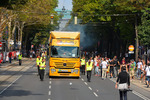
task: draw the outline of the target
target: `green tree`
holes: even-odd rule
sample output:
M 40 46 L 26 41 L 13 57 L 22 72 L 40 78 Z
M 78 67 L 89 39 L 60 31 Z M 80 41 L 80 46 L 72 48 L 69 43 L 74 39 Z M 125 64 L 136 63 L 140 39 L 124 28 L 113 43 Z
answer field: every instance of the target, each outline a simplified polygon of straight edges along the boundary
M 139 30 L 139 38 L 142 44 L 140 45 L 144 44 L 142 45 L 149 45 L 150 43 L 150 38 L 149 40 L 150 34 L 150 14 L 145 11 L 143 15 L 142 14 L 141 23 L 142 21 L 141 26 L 140 24 L 138 28 Z

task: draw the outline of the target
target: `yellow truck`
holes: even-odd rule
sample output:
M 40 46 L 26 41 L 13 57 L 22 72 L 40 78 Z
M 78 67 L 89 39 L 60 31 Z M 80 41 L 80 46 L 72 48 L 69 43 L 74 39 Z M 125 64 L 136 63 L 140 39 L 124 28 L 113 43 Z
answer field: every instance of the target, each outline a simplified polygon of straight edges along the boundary
M 74 77 L 79 78 L 80 74 L 80 32 L 70 32 L 52 31 L 50 32 L 49 45 L 49 56 L 50 54 L 49 63 L 49 76 L 51 77 L 55 76 L 56 77 Z

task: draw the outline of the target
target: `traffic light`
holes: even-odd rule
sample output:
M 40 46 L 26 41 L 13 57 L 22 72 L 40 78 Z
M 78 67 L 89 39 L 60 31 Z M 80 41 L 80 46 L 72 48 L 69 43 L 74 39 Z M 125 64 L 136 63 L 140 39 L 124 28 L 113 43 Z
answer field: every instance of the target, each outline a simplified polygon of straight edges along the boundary
M 54 15 L 52 13 L 50 17 L 51 19 L 51 25 L 53 25 L 53 21 Z
M 53 17 L 55 16 L 51 16 L 51 19 L 55 18 Z

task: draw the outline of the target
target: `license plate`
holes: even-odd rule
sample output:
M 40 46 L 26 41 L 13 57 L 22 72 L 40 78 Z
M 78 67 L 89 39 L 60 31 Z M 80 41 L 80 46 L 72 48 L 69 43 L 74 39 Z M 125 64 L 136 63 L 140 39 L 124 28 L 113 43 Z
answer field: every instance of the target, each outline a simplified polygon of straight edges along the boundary
M 59 70 L 59 72 L 68 72 L 68 70 Z

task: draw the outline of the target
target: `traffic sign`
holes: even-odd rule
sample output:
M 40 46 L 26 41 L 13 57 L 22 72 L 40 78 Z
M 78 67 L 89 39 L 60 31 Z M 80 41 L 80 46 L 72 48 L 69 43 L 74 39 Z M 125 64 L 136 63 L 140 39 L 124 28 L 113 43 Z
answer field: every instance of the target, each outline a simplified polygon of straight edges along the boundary
M 130 50 L 128 51 L 134 51 L 134 46 L 132 45 L 130 45 L 128 49 Z
M 2 47 L 2 42 L 0 42 L 0 47 Z

